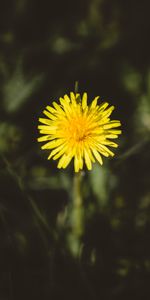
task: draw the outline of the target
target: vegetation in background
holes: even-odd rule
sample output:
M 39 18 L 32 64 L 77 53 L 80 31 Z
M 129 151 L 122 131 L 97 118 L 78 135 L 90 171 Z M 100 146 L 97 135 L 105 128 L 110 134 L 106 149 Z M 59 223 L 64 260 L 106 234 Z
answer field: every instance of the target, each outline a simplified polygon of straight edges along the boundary
M 111 1 L 105 0 L 61 1 L 7 0 L 2 3 L 0 15 L 0 143 L 0 299 L 33 299 L 56 300 L 62 298 L 69 299 L 104 300 L 149 299 L 150 295 L 149 285 L 150 267 L 150 244 L 149 240 L 150 228 L 150 155 L 150 102 L 149 19 L 149 1 Z M 91 100 L 96 94 L 118 108 L 112 117 L 121 120 L 123 133 L 116 157 L 105 161 L 103 168 L 95 163 L 93 170 L 85 173 L 82 184 L 84 224 L 80 223 L 81 235 L 80 249 L 78 256 L 74 255 L 76 249 L 70 231 L 71 222 L 76 216 L 76 212 L 68 217 L 72 195 L 73 165 L 64 171 L 56 169 L 55 163 L 48 161 L 36 142 L 38 135 L 37 128 L 39 116 L 44 107 L 63 95 L 74 89 L 75 80 L 79 80 L 79 92 L 87 91 Z

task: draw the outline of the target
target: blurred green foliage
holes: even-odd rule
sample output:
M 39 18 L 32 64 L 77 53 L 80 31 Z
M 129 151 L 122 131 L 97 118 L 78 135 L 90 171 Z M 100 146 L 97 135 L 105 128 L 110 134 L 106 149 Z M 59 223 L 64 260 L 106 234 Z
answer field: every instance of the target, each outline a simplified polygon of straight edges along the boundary
M 89 0 L 75 1 L 49 1 L 21 0 L 9 1 L 1 2 L 0 20 L 0 166 L 0 299 L 33 299 L 56 300 L 61 298 L 70 299 L 102 300 L 150 299 L 149 279 L 150 273 L 150 154 L 150 87 L 149 30 L 150 26 L 149 15 L 149 1 Z M 55 162 L 46 160 L 47 154 L 41 151 L 36 141 L 38 135 L 37 128 L 38 118 L 47 104 L 73 89 L 75 80 L 79 80 L 79 92 L 87 91 L 90 99 L 97 95 L 115 105 L 114 118 L 121 119 L 123 134 L 119 141 L 120 146 L 114 159 L 104 161 L 104 166 L 95 165 L 92 171 L 84 174 L 82 184 L 83 203 L 80 212 L 75 213 L 72 203 L 73 169 L 71 165 L 67 170 L 57 170 Z M 82 218 L 80 234 L 71 230 L 73 218 L 80 215 Z

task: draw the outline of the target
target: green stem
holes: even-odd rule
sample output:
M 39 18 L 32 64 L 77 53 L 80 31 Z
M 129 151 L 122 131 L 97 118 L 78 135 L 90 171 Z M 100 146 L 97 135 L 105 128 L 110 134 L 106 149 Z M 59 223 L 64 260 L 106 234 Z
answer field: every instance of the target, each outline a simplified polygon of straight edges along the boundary
M 81 180 L 82 180 L 81 176 L 81 172 L 77 172 L 79 173 L 75 173 L 73 180 L 74 196 L 74 201 L 77 206 L 80 206 L 82 202 L 81 187 Z
M 73 228 L 72 228 L 74 233 L 79 237 L 82 235 L 83 229 L 83 208 L 82 197 L 81 186 L 82 176 L 81 172 L 74 174 L 73 185 L 73 220 Z
M 79 89 L 79 82 L 77 81 L 75 81 L 75 85 L 74 90 L 75 93 L 78 93 Z
M 81 186 L 82 178 L 82 173 L 80 172 L 74 175 L 73 184 L 73 188 L 72 201 L 70 206 L 69 215 L 69 222 L 70 226 L 69 227 L 70 229 L 68 235 L 68 243 L 70 250 L 75 257 L 77 257 L 80 255 L 81 243 L 82 236 L 84 232 L 84 211 Z

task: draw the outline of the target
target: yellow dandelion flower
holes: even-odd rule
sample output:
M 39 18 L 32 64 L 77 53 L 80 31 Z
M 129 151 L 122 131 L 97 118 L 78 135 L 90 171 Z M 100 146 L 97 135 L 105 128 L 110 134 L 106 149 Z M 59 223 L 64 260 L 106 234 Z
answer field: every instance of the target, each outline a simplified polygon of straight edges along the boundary
M 121 132 L 117 127 L 122 126 L 119 120 L 110 120 L 110 116 L 115 107 L 110 105 L 106 102 L 99 105 L 97 103 L 99 96 L 94 98 L 91 104 L 87 106 L 87 93 L 84 93 L 82 98 L 80 94 L 71 92 L 70 97 L 65 94 L 63 98 L 59 97 L 59 104 L 52 102 L 53 106 L 47 106 L 43 112 L 46 117 L 44 118 L 39 118 L 39 122 L 43 124 L 38 126 L 39 131 L 42 136 L 38 138 L 38 142 L 47 142 L 40 148 L 50 150 L 50 154 L 47 158 L 55 160 L 59 159 L 57 167 L 60 168 L 65 168 L 68 166 L 72 159 L 74 159 L 74 169 L 76 173 L 83 168 L 84 162 L 88 170 L 92 170 L 92 163 L 97 161 L 102 165 L 103 163 L 102 156 L 108 157 L 110 156 L 114 156 L 114 154 L 108 147 L 108 146 L 116 148 L 119 146 L 114 142 L 110 140 L 116 139 Z

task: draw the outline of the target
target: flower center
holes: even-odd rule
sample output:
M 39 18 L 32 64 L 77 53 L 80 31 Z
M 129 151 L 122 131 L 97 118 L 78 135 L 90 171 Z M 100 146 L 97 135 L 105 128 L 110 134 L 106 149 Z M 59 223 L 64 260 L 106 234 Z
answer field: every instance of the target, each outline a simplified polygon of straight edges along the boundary
M 85 139 L 88 135 L 88 128 L 86 122 L 83 118 L 76 118 L 78 119 L 74 119 L 70 122 L 69 122 L 67 130 L 67 136 L 72 139 L 73 139 L 78 142 L 85 140 Z

